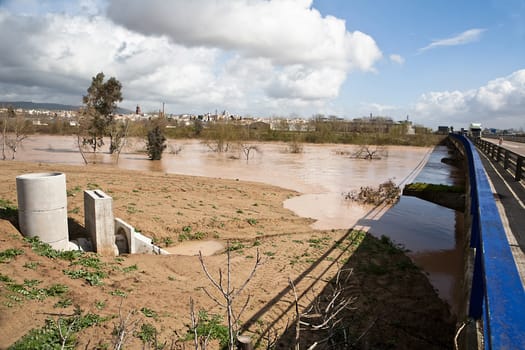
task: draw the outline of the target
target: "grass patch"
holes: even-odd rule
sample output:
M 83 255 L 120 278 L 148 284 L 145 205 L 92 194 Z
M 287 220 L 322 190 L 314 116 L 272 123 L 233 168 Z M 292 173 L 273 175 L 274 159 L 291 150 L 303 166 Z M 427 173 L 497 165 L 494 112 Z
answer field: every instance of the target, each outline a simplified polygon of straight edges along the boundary
M 82 268 L 77 270 L 63 270 L 63 273 L 67 276 L 73 279 L 83 279 L 88 282 L 92 286 L 98 286 L 103 284 L 102 279 L 108 276 L 104 271 L 90 271 Z
M 247 223 L 251 225 L 252 226 L 253 226 L 257 225 L 258 221 L 258 220 L 253 218 L 250 218 L 246 219 Z
M 74 316 L 55 319 L 48 318 L 42 328 L 35 328 L 30 331 L 8 349 L 13 350 L 46 349 L 74 349 L 77 343 L 76 338 L 76 334 L 82 330 L 102 323 L 109 319 L 90 313 L 82 315 L 80 309 L 77 309 Z
M 138 266 L 135 264 L 133 265 L 122 268 L 122 270 L 124 273 L 128 273 L 133 271 L 137 271 L 138 270 Z
M 146 307 L 144 307 L 140 309 L 140 310 L 143 315 L 147 317 L 156 319 L 158 317 L 158 313 L 155 311 Z
M 227 348 L 229 340 L 228 327 L 224 325 L 222 316 L 214 314 L 209 314 L 204 310 L 199 310 L 195 327 L 188 326 L 187 333 L 184 340 L 188 341 L 194 339 L 195 333 L 199 340 L 211 339 L 219 341 L 220 350 Z
M 404 189 L 406 191 L 424 192 L 428 191 L 433 192 L 440 192 L 465 193 L 465 188 L 458 186 L 453 186 L 441 184 L 433 184 L 417 182 L 415 183 L 407 184 Z
M 80 251 L 58 251 L 54 249 L 48 244 L 41 241 L 38 236 L 34 237 L 27 237 L 23 239 L 31 245 L 31 249 L 38 255 L 54 259 L 57 258 L 70 261 L 74 260 L 84 254 Z
M 24 254 L 24 251 L 21 249 L 13 248 L 9 248 L 3 251 L 0 251 L 0 263 L 5 263 L 9 262 L 17 256 L 20 255 Z
M 237 251 L 242 249 L 246 247 L 245 246 L 242 242 L 235 241 L 233 242 L 229 242 L 227 249 L 227 251 L 233 252 L 231 251 Z
M 72 299 L 68 298 L 67 298 L 59 300 L 57 303 L 55 303 L 53 307 L 56 308 L 66 308 L 72 305 L 73 303 Z
M 117 290 L 114 290 L 108 293 L 111 294 L 109 295 L 116 296 L 124 298 L 127 297 L 127 293 L 119 289 L 115 289 Z
M 67 197 L 72 197 L 76 196 L 76 194 L 80 193 L 82 190 L 81 186 L 78 186 L 78 185 L 73 188 L 66 191 Z
M 47 288 L 40 288 L 37 286 L 43 282 L 39 280 L 31 280 L 25 279 L 23 283 L 15 283 L 15 281 L 9 278 L 4 281 L 7 290 L 16 294 L 9 299 L 20 302 L 24 299 L 31 300 L 43 300 L 48 297 L 60 296 L 64 294 L 69 290 L 68 286 L 60 284 L 54 284 Z

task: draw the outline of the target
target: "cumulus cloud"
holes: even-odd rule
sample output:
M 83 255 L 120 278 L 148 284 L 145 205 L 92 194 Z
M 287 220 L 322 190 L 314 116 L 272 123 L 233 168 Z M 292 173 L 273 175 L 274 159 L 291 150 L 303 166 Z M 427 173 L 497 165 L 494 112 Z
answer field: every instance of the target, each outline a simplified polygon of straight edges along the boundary
M 244 56 L 269 58 L 273 63 L 283 65 L 304 64 L 326 66 L 343 70 L 350 68 L 370 70 L 375 62 L 381 57 L 381 53 L 372 37 L 360 32 L 346 32 L 345 21 L 331 16 L 322 17 L 319 11 L 311 7 L 313 0 L 196 0 L 189 2 L 185 0 L 168 1 L 154 0 L 146 2 L 138 0 L 112 0 L 107 10 L 108 16 L 116 22 L 129 28 L 147 35 L 168 35 L 173 42 L 190 47 L 203 46 L 235 51 Z
M 249 67 L 254 60 L 261 60 L 265 61 L 264 78 L 257 74 L 258 78 L 251 87 L 259 87 L 266 97 L 280 99 L 314 101 L 331 99 L 337 97 L 340 88 L 348 73 L 353 70 L 374 71 L 374 63 L 381 58 L 382 54 L 372 37 L 358 31 L 348 33 L 344 21 L 332 16 L 322 17 L 319 11 L 311 7 L 312 0 L 272 0 L 268 1 L 256 0 L 198 0 L 190 2 L 182 0 L 168 2 L 160 0 L 146 2 L 135 0 L 112 0 L 107 10 L 108 16 L 117 23 L 148 36 L 168 36 L 173 43 L 190 48 L 199 47 L 208 47 L 227 52 L 233 52 L 235 56 L 235 63 L 242 67 L 246 62 Z M 144 18 L 155 18 L 155 21 L 145 21 Z
M 418 50 L 421 52 L 439 47 L 464 45 L 473 42 L 478 41 L 485 30 L 486 29 L 474 28 L 475 29 L 470 29 L 463 32 L 457 35 L 448 38 L 431 41 L 433 42 L 428 45 Z
M 0 57 L 0 99 L 8 100 L 21 99 L 79 104 L 92 76 L 101 71 L 120 80 L 123 84 L 124 106 L 130 108 L 139 102 L 146 110 L 165 101 L 173 112 L 204 112 L 224 108 L 241 113 L 272 113 L 303 112 L 312 113 L 311 108 L 325 105 L 338 96 L 341 87 L 351 70 L 374 71 L 374 64 L 383 56 L 373 38 L 359 31 L 348 32 L 344 21 L 332 16 L 322 16 L 312 5 L 312 0 L 254 0 L 136 1 L 114 1 L 88 0 L 48 2 L 25 0 L 28 10 L 22 11 L 17 1 L 9 0 L 0 5 L 0 38 L 7 48 Z
M 495 79 L 480 88 L 463 91 L 454 91 L 432 92 L 422 95 L 415 107 L 415 113 L 426 121 L 435 126 L 439 124 L 459 124 L 460 128 L 472 122 L 481 122 L 485 127 L 504 128 L 519 128 L 524 126 L 525 114 L 525 68 L 514 72 L 508 76 Z
M 391 61 L 400 65 L 404 64 L 405 60 L 401 55 L 395 54 L 391 54 L 389 57 Z

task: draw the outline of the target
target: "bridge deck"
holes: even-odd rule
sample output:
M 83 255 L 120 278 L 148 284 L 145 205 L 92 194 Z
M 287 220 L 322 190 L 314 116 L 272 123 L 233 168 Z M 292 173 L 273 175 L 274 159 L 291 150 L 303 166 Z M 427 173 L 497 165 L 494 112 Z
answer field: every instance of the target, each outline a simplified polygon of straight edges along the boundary
M 506 148 L 511 151 L 521 155 L 525 157 L 525 143 L 508 141 L 504 140 L 501 145 L 502 147 Z M 483 138 L 483 140 L 496 144 L 499 144 L 499 140 L 494 138 Z

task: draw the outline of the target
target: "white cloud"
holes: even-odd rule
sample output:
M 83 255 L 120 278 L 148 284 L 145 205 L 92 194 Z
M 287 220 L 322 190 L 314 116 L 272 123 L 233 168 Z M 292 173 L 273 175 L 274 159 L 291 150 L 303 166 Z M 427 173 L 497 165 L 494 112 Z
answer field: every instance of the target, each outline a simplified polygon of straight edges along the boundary
M 482 34 L 486 29 L 474 28 L 475 29 L 470 29 L 452 37 L 432 41 L 432 43 L 418 50 L 421 52 L 439 47 L 448 46 L 453 46 L 464 45 L 469 43 L 474 42 L 479 40 Z
M 108 16 L 118 23 L 146 35 L 168 35 L 173 42 L 190 47 L 201 46 L 230 50 L 248 57 L 263 57 L 271 60 L 273 64 L 282 65 L 305 64 L 311 66 L 322 66 L 329 65 L 333 68 L 342 70 L 355 69 L 370 70 L 382 54 L 371 37 L 361 32 L 346 32 L 345 21 L 331 16 L 322 17 L 319 11 L 311 7 L 313 0 L 194 0 L 190 2 L 183 0 L 168 1 L 154 0 L 146 2 L 138 0 L 112 0 L 108 8 Z M 150 18 L 155 20 L 144 20 Z
M 33 5 L 30 12 L 16 10 L 17 2 L 10 0 L 0 10 L 0 39 L 8 48 L 0 57 L 0 99 L 17 99 L 80 104 L 92 76 L 101 71 L 120 80 L 123 84 L 124 106 L 130 108 L 139 103 L 145 110 L 156 108 L 164 101 L 172 112 L 205 112 L 223 108 L 240 113 L 262 114 L 300 112 L 312 115 L 312 109 L 325 105 L 338 96 L 342 85 L 352 70 L 374 71 L 374 64 L 383 56 L 373 38 L 359 31 L 347 32 L 344 21 L 331 16 L 322 17 L 309 0 L 239 0 L 151 1 L 147 2 L 114 0 L 108 4 L 107 18 L 103 11 L 106 5 L 100 0 L 80 0 L 68 3 L 63 11 L 55 9 L 53 3 L 23 0 Z
M 228 81 L 230 88 L 241 87 L 248 88 L 248 95 L 254 95 L 254 89 L 260 89 L 257 101 L 266 101 L 270 99 L 285 100 L 317 104 L 320 100 L 325 102 L 338 96 L 340 88 L 351 70 L 374 71 L 374 63 L 383 56 L 372 37 L 358 31 L 346 32 L 345 22 L 332 16 L 323 17 L 312 5 L 312 0 L 198 0 L 190 2 L 182 0 L 169 2 L 157 0 L 147 2 L 123 0 L 112 0 L 108 8 L 108 17 L 132 30 L 151 36 L 166 35 L 172 42 L 189 48 L 208 47 L 231 53 L 236 57 L 232 62 L 226 62 L 229 68 L 234 63 L 243 69 L 249 67 L 256 79 L 244 76 L 251 82 L 248 87 L 241 79 L 233 81 L 230 68 L 220 76 L 221 81 Z M 264 62 L 263 75 L 253 71 L 255 62 Z M 144 21 L 144 18 L 155 18 L 155 21 Z M 125 5 L 126 11 L 121 10 Z
M 426 125 L 455 125 L 462 128 L 473 122 L 481 122 L 484 127 L 503 128 L 519 128 L 525 126 L 525 68 L 514 72 L 508 76 L 495 79 L 476 89 L 464 91 L 456 91 L 432 92 L 422 95 L 420 99 L 415 106 L 414 111 L 418 118 L 424 120 Z
M 391 61 L 400 65 L 404 64 L 405 60 L 401 55 L 395 54 L 391 54 L 389 57 Z

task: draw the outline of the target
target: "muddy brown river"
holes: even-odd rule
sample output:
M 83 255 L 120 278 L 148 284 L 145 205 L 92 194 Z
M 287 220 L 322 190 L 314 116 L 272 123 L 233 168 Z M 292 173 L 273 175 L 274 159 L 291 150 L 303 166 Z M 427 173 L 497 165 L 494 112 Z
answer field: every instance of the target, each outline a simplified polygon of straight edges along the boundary
M 209 147 L 196 140 L 170 140 L 169 145 L 161 161 L 150 161 L 143 151 L 145 145 L 139 141 L 131 142 L 121 154 L 117 165 L 110 154 L 102 152 L 91 160 L 111 167 L 220 178 L 226 178 L 266 183 L 298 191 L 301 195 L 285 201 L 284 206 L 301 216 L 315 219 L 314 229 L 348 229 L 355 226 L 365 228 L 377 236 L 385 235 L 410 250 L 409 254 L 416 264 L 425 270 L 442 298 L 450 303 L 454 312 L 462 274 L 462 245 L 463 229 L 462 214 L 415 198 L 404 197 L 391 209 L 380 211 L 371 211 L 371 207 L 357 205 L 344 199 L 342 194 L 366 186 L 376 186 L 390 179 L 402 186 L 408 182 L 417 181 L 447 184 L 460 184 L 463 176 L 450 166 L 439 161 L 448 154 L 445 147 L 434 148 L 389 146 L 386 153 L 380 160 L 351 159 L 348 155 L 356 150 L 356 145 L 304 145 L 303 152 L 296 154 L 289 152 L 285 143 L 257 143 L 257 151 L 251 151 L 248 161 L 240 151 L 222 154 L 212 153 Z M 38 135 L 26 140 L 16 155 L 16 159 L 22 161 L 83 165 L 83 160 L 76 147 L 76 139 L 71 136 L 58 136 Z

